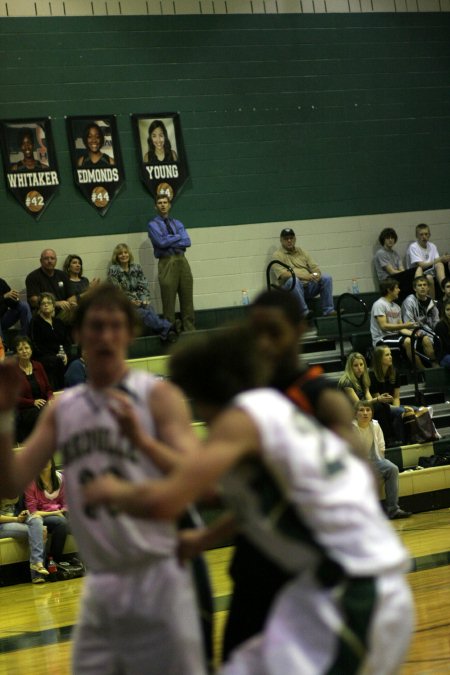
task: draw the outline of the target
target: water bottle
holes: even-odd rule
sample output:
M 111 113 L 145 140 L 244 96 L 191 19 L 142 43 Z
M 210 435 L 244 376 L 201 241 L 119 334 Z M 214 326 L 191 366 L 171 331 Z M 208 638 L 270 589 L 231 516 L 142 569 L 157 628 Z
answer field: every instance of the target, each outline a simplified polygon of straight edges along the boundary
M 59 348 L 57 355 L 57 357 L 63 360 L 65 359 L 65 353 L 63 345 L 60 345 Z
M 47 568 L 49 574 L 53 574 L 57 572 L 57 566 L 53 558 L 51 557 L 49 557 Z
M 353 278 L 351 284 L 351 293 L 355 295 L 359 295 L 360 292 L 359 289 L 358 283 L 356 278 Z
M 244 305 L 245 306 L 250 304 L 248 293 L 246 289 L 243 289 L 242 292 L 242 305 Z

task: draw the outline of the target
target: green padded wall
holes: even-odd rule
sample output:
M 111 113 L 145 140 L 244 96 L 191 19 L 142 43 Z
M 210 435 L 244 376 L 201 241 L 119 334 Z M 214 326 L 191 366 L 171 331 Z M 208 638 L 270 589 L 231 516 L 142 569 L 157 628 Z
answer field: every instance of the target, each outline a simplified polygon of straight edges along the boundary
M 9 19 L 0 20 L 0 118 L 51 116 L 62 180 L 60 192 L 37 223 L 5 191 L 3 174 L 0 183 L 0 242 L 142 231 L 153 208 L 148 195 L 139 182 L 129 116 L 130 112 L 180 111 L 191 176 L 174 209 L 190 227 L 430 209 L 449 207 L 450 107 L 450 14 L 371 14 L 97 17 Z M 64 115 L 117 113 L 128 184 L 102 219 L 73 187 L 64 123 Z

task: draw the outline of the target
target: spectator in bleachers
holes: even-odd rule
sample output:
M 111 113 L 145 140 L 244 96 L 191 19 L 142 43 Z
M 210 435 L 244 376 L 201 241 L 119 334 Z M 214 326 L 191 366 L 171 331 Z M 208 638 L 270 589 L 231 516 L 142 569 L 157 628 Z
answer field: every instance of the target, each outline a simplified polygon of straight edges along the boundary
M 69 254 L 66 258 L 63 266 L 63 270 L 68 278 L 68 288 L 70 296 L 69 299 L 78 303 L 80 296 L 84 294 L 90 287 L 95 287 L 100 283 L 100 279 L 95 278 L 91 281 L 83 275 L 83 265 L 81 257 L 75 254 Z
M 44 577 L 49 574 L 43 563 L 44 559 L 44 544 L 45 532 L 42 517 L 32 514 L 27 510 L 20 510 L 19 503 L 19 497 L 9 499 L 7 498 L 0 500 L 0 539 L 11 537 L 20 541 L 24 540 L 28 540 L 30 551 L 30 566 L 32 583 L 44 583 Z
M 31 317 L 31 311 L 28 303 L 20 300 L 19 292 L 11 288 L 4 279 L 0 278 L 0 337 L 4 343 L 5 331 L 11 327 L 20 320 L 21 332 L 24 336 L 28 334 Z
M 377 276 L 380 282 L 388 277 L 394 277 L 398 282 L 401 289 L 399 299 L 403 300 L 408 294 L 412 292 L 412 282 L 414 277 L 422 274 L 421 268 L 411 269 L 405 269 L 401 260 L 400 256 L 394 248 L 398 238 L 396 231 L 392 228 L 388 227 L 383 229 L 380 234 L 378 240 L 381 246 L 376 252 L 374 258 L 374 263 Z
M 67 327 L 55 314 L 55 297 L 50 293 L 43 293 L 38 299 L 38 310 L 31 320 L 30 333 L 36 359 L 43 365 L 53 391 L 62 389 L 64 384 L 64 374 L 70 352 L 70 342 Z
M 295 232 L 290 228 L 284 228 L 280 234 L 281 248 L 273 253 L 272 260 L 279 260 L 292 268 L 295 274 L 295 285 L 292 291 L 298 302 L 302 316 L 308 318 L 311 314 L 306 301 L 311 299 L 320 294 L 323 316 L 336 315 L 333 302 L 333 289 L 331 276 L 322 272 L 317 264 L 306 251 L 296 246 L 296 239 Z M 285 268 L 280 265 L 274 265 L 272 269 L 277 278 L 279 286 L 287 290 L 291 289 L 292 279 L 291 273 Z
M 413 283 L 414 293 L 409 295 L 404 301 L 402 305 L 402 318 L 404 322 L 412 322 L 424 328 L 415 333 L 415 350 L 431 361 L 432 365 L 437 365 L 434 349 L 434 329 L 439 319 L 439 313 L 435 301 L 429 295 L 430 285 L 427 276 L 421 276 L 414 279 Z
M 51 293 L 55 299 L 55 310 L 62 320 L 69 323 L 73 320 L 73 313 L 76 306 L 75 300 L 70 298 L 70 293 L 67 275 L 63 271 L 56 268 L 57 260 L 56 252 L 52 249 L 46 249 L 41 252 L 40 260 L 41 266 L 27 275 L 25 282 L 26 286 L 28 302 L 33 310 L 38 309 L 39 298 L 42 293 Z
M 439 339 L 436 343 L 436 350 L 440 366 L 450 369 L 450 298 L 447 298 L 444 302 L 440 320 L 436 325 L 435 330 L 436 334 Z
M 400 291 L 397 279 L 389 277 L 380 282 L 380 287 L 381 297 L 374 302 L 371 311 L 370 328 L 373 346 L 385 345 L 390 347 L 404 350 L 411 361 L 411 341 L 410 337 L 413 329 L 418 325 L 414 322 L 404 322 L 401 318 L 401 307 L 395 302 L 398 298 Z M 420 359 L 417 356 L 416 361 L 418 367 L 422 367 Z
M 174 342 L 177 336 L 173 325 L 166 318 L 160 318 L 151 305 L 151 301 L 147 280 L 140 265 L 134 262 L 133 254 L 127 244 L 121 243 L 114 248 L 110 265 L 108 271 L 108 277 L 111 282 L 122 289 L 135 307 L 144 325 L 149 328 L 164 341 Z
M 444 303 L 447 299 L 450 300 L 450 277 L 446 276 L 443 280 L 441 284 L 442 296 L 439 302 L 438 303 L 438 308 L 441 315 L 442 315 L 442 311 Z
M 423 223 L 416 226 L 416 241 L 409 245 L 406 256 L 408 268 L 421 268 L 423 274 L 427 277 L 430 284 L 430 294 L 433 299 L 435 298 L 435 285 L 434 280 L 435 278 L 440 286 L 446 274 L 446 269 L 450 261 L 450 255 L 446 253 L 440 256 L 436 245 L 429 241 L 431 233 L 428 225 Z
M 14 351 L 18 359 L 20 383 L 20 390 L 16 414 L 16 439 L 20 444 L 31 433 L 43 408 L 54 397 L 45 371 L 41 363 L 31 359 L 32 355 L 32 348 L 31 341 L 26 337 L 17 337 L 14 343 Z
M 347 358 L 344 372 L 338 383 L 338 388 L 344 392 L 353 406 L 359 401 L 364 401 L 369 403 L 373 406 L 374 416 L 387 435 L 390 444 L 395 444 L 396 440 L 390 410 L 390 405 L 392 398 L 389 394 L 379 393 L 374 401 L 370 388 L 370 384 L 371 380 L 366 361 L 363 355 L 357 352 L 352 352 Z
M 28 486 L 25 492 L 25 498 L 26 506 L 30 513 L 41 517 L 51 536 L 51 541 L 48 554 L 56 563 L 61 562 L 67 535 L 71 532 L 67 515 L 68 511 L 65 496 L 63 474 L 56 470 L 54 459 L 52 457 L 34 482 Z
M 370 393 L 370 379 L 367 364 L 364 356 L 358 352 L 353 352 L 348 355 L 343 375 L 339 378 L 338 386 L 346 395 L 353 405 L 359 401 L 369 401 L 373 398 Z
M 81 352 L 80 356 L 76 359 L 72 360 L 68 366 L 64 375 L 64 384 L 65 388 L 69 388 L 77 385 L 86 382 L 87 378 L 86 360 L 85 359 L 86 355 L 85 352 Z
M 410 517 L 412 514 L 401 509 L 398 503 L 398 467 L 389 460 L 385 459 L 385 443 L 383 433 L 381 428 L 377 421 L 373 419 L 373 413 L 371 403 L 360 400 L 355 407 L 355 412 L 356 418 L 354 423 L 370 461 L 374 467 L 376 472 L 380 475 L 384 483 L 386 509 L 389 519 L 400 519 Z
M 380 346 L 375 348 L 373 355 L 372 368 L 369 373 L 370 379 L 370 392 L 374 401 L 379 401 L 389 405 L 389 409 L 391 418 L 389 426 L 384 427 L 383 423 L 384 419 L 379 420 L 381 426 L 388 446 L 403 442 L 404 434 L 402 416 L 405 411 L 412 411 L 416 408 L 412 406 L 402 406 L 400 402 L 400 379 L 397 371 L 394 366 L 392 355 L 390 348 L 386 346 Z

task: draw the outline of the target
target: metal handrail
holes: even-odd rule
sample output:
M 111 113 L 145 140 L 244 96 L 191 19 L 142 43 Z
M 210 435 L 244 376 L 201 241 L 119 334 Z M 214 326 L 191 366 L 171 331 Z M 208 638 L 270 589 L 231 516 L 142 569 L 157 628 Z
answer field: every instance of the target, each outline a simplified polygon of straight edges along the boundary
M 424 404 L 424 397 L 422 393 L 419 389 L 419 385 L 418 370 L 415 357 L 417 354 L 425 356 L 427 358 L 425 354 L 418 353 L 415 348 L 415 336 L 419 331 L 423 331 L 427 333 L 433 337 L 433 343 L 435 338 L 440 339 L 433 331 L 429 330 L 427 326 L 419 326 L 421 325 L 415 327 L 412 331 L 410 336 L 411 348 L 411 365 L 413 374 L 415 402 L 419 406 Z
M 296 280 L 296 276 L 294 271 L 292 267 L 281 261 L 277 260 L 272 260 L 269 264 L 266 269 L 266 279 L 267 289 L 269 292 L 273 288 L 279 288 L 279 287 L 271 283 L 270 277 L 272 266 L 276 264 L 280 265 L 289 271 L 291 275 L 291 279 L 292 283 L 291 287 L 284 289 L 290 292 L 295 288 Z
M 346 292 L 338 297 L 336 310 L 337 314 L 338 329 L 338 333 L 340 349 L 340 356 L 342 364 L 345 365 L 346 358 L 344 352 L 342 323 L 343 321 L 349 325 L 356 327 L 360 327 L 366 322 L 369 311 L 365 302 L 357 295 Z M 354 322 L 349 316 L 342 316 L 341 307 L 342 301 L 345 299 L 351 299 L 359 304 L 363 308 L 364 314 L 363 319 L 358 322 Z

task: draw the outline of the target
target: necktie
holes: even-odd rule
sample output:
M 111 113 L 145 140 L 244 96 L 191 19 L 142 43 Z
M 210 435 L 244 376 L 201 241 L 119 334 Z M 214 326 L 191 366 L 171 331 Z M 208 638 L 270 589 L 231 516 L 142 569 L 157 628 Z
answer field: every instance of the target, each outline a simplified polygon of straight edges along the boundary
M 175 234 L 173 229 L 171 225 L 170 226 L 170 222 L 169 218 L 164 218 L 165 226 L 166 224 L 167 231 L 169 235 L 173 235 Z

